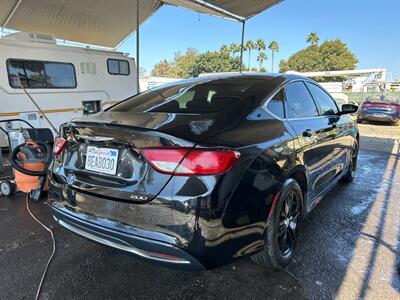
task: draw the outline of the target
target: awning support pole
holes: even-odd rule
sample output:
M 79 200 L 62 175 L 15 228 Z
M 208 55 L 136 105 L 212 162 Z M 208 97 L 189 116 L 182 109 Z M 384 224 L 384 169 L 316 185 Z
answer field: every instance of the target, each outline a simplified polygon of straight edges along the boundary
M 217 6 L 218 5 L 213 5 L 206 1 L 202 0 L 184 0 L 184 4 L 186 2 L 194 2 L 199 5 L 211 10 L 222 15 L 226 18 L 235 20 L 241 22 L 245 21 L 247 19 L 243 17 L 235 14 L 227 10 Z
M 9 14 L 4 22 L 1 27 L 1 33 L 2 33 L 8 24 L 11 19 L 12 18 L 19 7 L 22 1 L 23 0 L 19 0 L 15 5 Z
M 242 31 L 241 42 L 240 59 L 240 64 L 239 71 L 241 74 L 242 70 L 243 60 L 244 44 L 245 25 L 245 21 L 242 21 Z
M 137 0 L 137 4 L 136 11 L 137 9 L 136 20 L 136 65 L 137 71 L 136 69 L 137 83 L 136 81 L 137 87 L 137 93 L 140 93 L 140 80 L 139 76 L 140 72 L 140 66 L 139 62 L 140 58 L 140 29 L 139 31 L 140 21 L 139 19 L 140 15 L 140 10 L 139 12 L 140 6 L 140 0 Z

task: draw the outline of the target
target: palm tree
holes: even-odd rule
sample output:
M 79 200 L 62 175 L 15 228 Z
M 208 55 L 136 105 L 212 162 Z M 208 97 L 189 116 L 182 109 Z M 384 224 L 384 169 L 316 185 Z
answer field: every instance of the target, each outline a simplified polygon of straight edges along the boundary
M 251 52 L 254 48 L 255 50 L 255 46 L 253 41 L 249 40 L 250 41 L 247 41 L 245 45 L 245 49 L 248 51 L 249 55 L 249 62 L 248 69 L 250 72 L 251 68 Z
M 277 41 L 273 41 L 269 44 L 268 48 L 271 50 L 272 54 L 272 66 L 271 71 L 274 72 L 274 56 L 275 52 L 279 52 L 279 43 Z
M 312 45 L 316 45 L 318 44 L 320 40 L 317 33 L 315 32 L 311 32 L 308 36 L 306 42 L 311 44 Z
M 265 50 L 266 49 L 266 45 L 264 41 L 265 40 L 259 39 L 256 41 L 256 45 L 255 45 L 257 49 L 259 52 L 260 54 L 260 52 Z
M 232 43 L 229 48 L 230 48 L 230 50 L 232 53 L 232 58 L 234 58 L 236 53 L 239 51 L 240 51 L 240 46 L 236 43 Z
M 265 61 L 267 60 L 267 56 L 265 52 L 264 51 L 260 51 L 257 57 L 257 61 L 259 62 L 259 69 L 260 71 L 263 67 L 264 60 Z

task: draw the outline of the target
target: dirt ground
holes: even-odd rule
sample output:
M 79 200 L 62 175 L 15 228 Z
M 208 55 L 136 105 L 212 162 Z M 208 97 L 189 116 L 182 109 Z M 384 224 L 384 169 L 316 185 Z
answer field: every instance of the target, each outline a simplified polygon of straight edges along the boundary
M 392 152 L 393 146 L 400 143 L 400 126 L 396 126 L 384 124 L 357 124 L 360 132 L 360 138 L 361 148 L 368 150 L 374 151 L 385 152 Z

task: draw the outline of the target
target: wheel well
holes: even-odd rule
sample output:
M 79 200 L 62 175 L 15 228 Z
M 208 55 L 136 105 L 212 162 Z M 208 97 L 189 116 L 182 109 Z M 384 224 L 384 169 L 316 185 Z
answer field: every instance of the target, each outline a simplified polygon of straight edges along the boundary
M 307 191 L 307 180 L 306 176 L 304 172 L 300 170 L 298 170 L 294 172 L 290 175 L 290 179 L 291 178 L 295 179 L 298 183 L 302 191 L 303 196 L 303 200 L 305 198 Z

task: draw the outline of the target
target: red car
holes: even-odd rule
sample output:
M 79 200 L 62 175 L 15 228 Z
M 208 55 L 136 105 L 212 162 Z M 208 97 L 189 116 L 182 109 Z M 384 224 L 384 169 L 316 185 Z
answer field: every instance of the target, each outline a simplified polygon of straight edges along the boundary
M 388 100 L 382 97 L 382 98 L 375 97 L 373 98 L 368 98 L 361 106 L 358 112 L 357 121 L 358 123 L 362 123 L 364 121 L 369 121 L 386 122 L 391 123 L 398 126 L 400 118 L 400 104 L 399 100 Z

